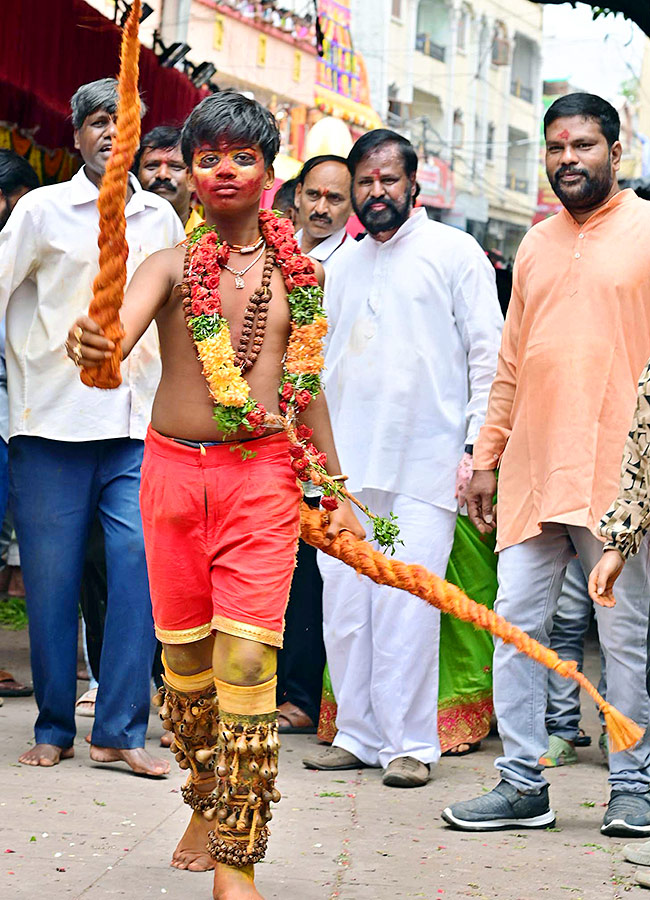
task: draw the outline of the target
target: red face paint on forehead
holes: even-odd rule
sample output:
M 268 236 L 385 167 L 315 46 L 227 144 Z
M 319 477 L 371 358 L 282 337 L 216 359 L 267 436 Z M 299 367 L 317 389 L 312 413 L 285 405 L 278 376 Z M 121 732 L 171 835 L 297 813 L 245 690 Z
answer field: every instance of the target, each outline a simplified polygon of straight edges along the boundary
M 381 170 L 378 168 L 374 168 L 371 170 L 371 174 L 376 177 L 380 177 L 381 173 Z
M 558 137 L 565 140 L 569 138 L 569 130 L 565 129 L 559 133 Z

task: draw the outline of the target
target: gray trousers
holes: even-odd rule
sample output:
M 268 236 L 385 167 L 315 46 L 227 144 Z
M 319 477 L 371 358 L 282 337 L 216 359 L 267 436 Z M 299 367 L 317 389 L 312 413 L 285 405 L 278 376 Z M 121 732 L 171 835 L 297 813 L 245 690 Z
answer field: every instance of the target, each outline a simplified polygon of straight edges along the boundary
M 567 565 L 576 552 L 586 577 L 601 556 L 602 545 L 587 528 L 545 522 L 541 534 L 500 551 L 498 568 L 499 588 L 494 610 L 547 647 Z M 650 602 L 650 542 L 645 540 L 638 554 L 627 563 L 615 586 L 616 605 L 612 608 L 595 607 L 599 636 L 607 670 L 607 700 L 646 729 L 650 720 L 650 699 L 646 687 L 647 639 Z M 496 641 L 494 661 L 494 701 L 504 753 L 495 764 L 504 779 L 522 791 L 536 793 L 546 784 L 538 759 L 547 751 L 548 739 L 545 723 L 548 670 L 510 646 Z M 650 788 L 650 738 L 647 731 L 643 741 L 634 749 L 610 755 L 610 784 L 613 789 L 634 792 L 647 792 Z

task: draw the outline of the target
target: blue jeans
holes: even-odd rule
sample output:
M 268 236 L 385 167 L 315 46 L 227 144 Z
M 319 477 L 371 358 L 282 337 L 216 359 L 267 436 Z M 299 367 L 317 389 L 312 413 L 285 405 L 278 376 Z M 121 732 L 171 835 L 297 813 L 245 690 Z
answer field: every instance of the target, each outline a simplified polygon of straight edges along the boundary
M 8 458 L 8 444 L 0 437 L 0 531 L 4 521 L 7 509 L 8 501 L 9 481 Z
M 567 565 L 576 551 L 584 572 L 590 571 L 601 556 L 602 545 L 587 528 L 545 522 L 541 534 L 501 551 L 498 566 L 499 588 L 494 610 L 544 645 L 549 646 L 551 629 Z M 616 604 L 613 608 L 595 607 L 597 624 L 608 676 L 607 700 L 646 730 L 650 719 L 650 699 L 646 686 L 647 641 L 650 598 L 650 541 L 645 539 L 637 555 L 628 561 L 616 584 Z M 523 792 L 538 793 L 546 783 L 538 760 L 548 749 L 548 736 L 545 725 L 548 670 L 512 647 L 496 641 L 494 660 L 494 693 L 495 707 L 504 753 L 495 764 L 504 779 Z M 610 786 L 616 790 L 644 793 L 650 791 L 650 740 L 647 729 L 643 740 L 634 749 L 610 754 Z
M 591 619 L 592 603 L 587 591 L 587 581 L 579 560 L 575 558 L 569 562 L 565 575 L 550 638 L 550 646 L 563 660 L 575 660 L 581 672 L 583 668 L 585 638 Z M 549 672 L 546 726 L 549 735 L 556 735 L 568 741 L 573 741 L 578 737 L 581 712 L 580 707 L 580 688 L 578 684 L 553 672 Z
M 35 741 L 68 748 L 74 740 L 79 596 L 88 532 L 97 511 L 105 533 L 108 578 L 108 604 L 100 668 L 100 683 L 92 737 L 94 745 L 129 749 L 144 746 L 150 700 L 150 676 L 155 642 L 139 506 L 139 490 L 143 443 L 129 438 L 73 443 L 18 435 L 9 441 L 10 491 L 27 599 L 33 681 L 39 713 L 35 727 Z

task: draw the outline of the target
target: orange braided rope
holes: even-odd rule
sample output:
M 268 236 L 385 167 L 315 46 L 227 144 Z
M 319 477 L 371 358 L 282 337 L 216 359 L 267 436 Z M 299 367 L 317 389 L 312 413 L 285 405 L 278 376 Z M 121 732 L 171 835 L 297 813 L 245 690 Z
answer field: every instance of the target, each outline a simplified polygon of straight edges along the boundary
M 526 633 L 486 607 L 470 599 L 458 588 L 420 566 L 389 559 L 366 542 L 356 539 L 348 532 L 341 532 L 329 546 L 325 546 L 325 515 L 303 503 L 301 507 L 301 536 L 304 541 L 345 563 L 377 583 L 399 588 L 417 596 L 444 612 L 492 633 L 542 665 L 578 682 L 594 700 L 604 715 L 612 752 L 629 749 L 639 742 L 644 732 L 639 726 L 605 701 L 588 679 L 578 671 L 576 661 L 562 661 L 556 653 L 533 639 Z
M 98 202 L 100 216 L 99 251 L 100 270 L 93 284 L 93 297 L 88 314 L 101 326 L 105 337 L 115 342 L 116 349 L 112 356 L 95 369 L 81 369 L 80 376 L 84 384 L 101 388 L 117 388 L 122 382 L 120 367 L 122 359 L 121 340 L 124 334 L 119 317 L 126 281 L 127 254 L 125 210 L 129 170 L 139 143 L 140 131 L 140 100 L 138 90 L 140 44 L 138 38 L 139 23 L 141 11 L 141 0 L 133 0 L 129 17 L 124 29 L 121 47 L 121 60 L 118 84 L 118 107 L 115 137 L 101 185 Z

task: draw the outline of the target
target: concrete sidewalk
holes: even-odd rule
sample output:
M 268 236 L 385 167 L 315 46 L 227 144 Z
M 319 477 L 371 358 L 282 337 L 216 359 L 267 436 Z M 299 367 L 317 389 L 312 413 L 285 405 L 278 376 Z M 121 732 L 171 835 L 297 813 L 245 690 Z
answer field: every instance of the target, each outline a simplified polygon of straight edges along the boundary
M 274 815 L 268 860 L 258 867 L 257 885 L 266 900 L 366 900 L 479 898 L 483 900 L 579 900 L 650 899 L 650 892 L 632 885 L 634 867 L 622 860 L 621 841 L 601 837 L 599 828 L 608 794 L 606 776 L 597 748 L 598 723 L 590 701 L 584 697 L 584 725 L 593 738 L 593 747 L 580 751 L 580 765 L 550 772 L 552 802 L 559 816 L 553 831 L 469 835 L 447 829 L 440 819 L 440 810 L 451 801 L 470 797 L 495 785 L 493 760 L 501 748 L 496 737 L 485 741 L 481 752 L 456 760 L 442 759 L 432 782 L 424 789 L 405 791 L 382 787 L 379 770 L 326 774 L 305 771 L 299 760 L 314 737 L 290 736 L 282 742 L 279 785 L 283 798 Z M 3 862 L 0 881 L 1 900 L 82 898 L 86 900 L 164 898 L 168 900 L 210 900 L 211 875 L 172 870 L 167 862 L 188 818 L 178 793 L 182 780 L 177 769 L 162 782 L 135 777 L 121 764 L 103 767 L 91 763 L 83 737 L 91 720 L 79 718 L 76 757 L 50 770 L 22 767 L 15 759 L 31 739 L 36 704 L 29 700 L 6 700 L 0 711 L 0 849 Z M 26 633 L 0 631 L 0 666 L 29 681 Z M 155 753 L 162 727 L 152 714 L 148 746 Z M 589 670 L 598 662 L 592 652 Z

